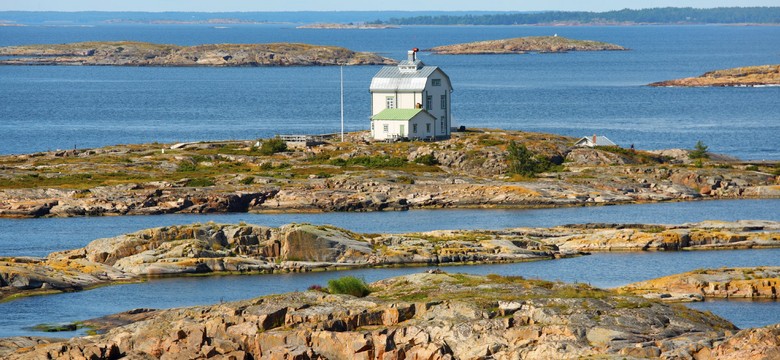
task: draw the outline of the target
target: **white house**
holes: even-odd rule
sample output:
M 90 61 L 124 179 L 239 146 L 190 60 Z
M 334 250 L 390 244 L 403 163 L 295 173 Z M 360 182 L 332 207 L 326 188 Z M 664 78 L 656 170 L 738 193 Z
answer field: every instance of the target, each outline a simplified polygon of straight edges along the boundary
M 579 147 L 585 147 L 606 146 L 618 146 L 605 136 L 598 136 L 594 134 L 592 137 L 583 137 L 576 142 L 575 142 L 574 146 Z
M 429 138 L 434 137 L 434 131 L 437 120 L 435 117 L 425 110 L 420 108 L 408 109 L 386 109 L 371 117 L 374 140 L 383 140 L 401 138 Z
M 371 133 L 373 138 L 377 140 L 400 138 L 449 138 L 451 128 L 451 98 L 452 86 L 449 78 L 438 66 L 427 66 L 416 58 L 417 49 L 408 52 L 408 60 L 402 61 L 396 66 L 384 66 L 373 78 L 370 87 L 371 98 Z M 396 111 L 401 109 L 419 111 Z

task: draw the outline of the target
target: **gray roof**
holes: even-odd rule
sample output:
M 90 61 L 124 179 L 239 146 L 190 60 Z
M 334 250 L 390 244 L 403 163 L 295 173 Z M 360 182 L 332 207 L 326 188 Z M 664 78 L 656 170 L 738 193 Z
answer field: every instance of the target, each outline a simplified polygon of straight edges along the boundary
M 423 91 L 426 85 L 428 77 L 439 68 L 436 66 L 424 66 L 415 72 L 401 72 L 398 66 L 384 66 L 373 78 L 370 86 L 370 90 L 385 90 L 394 91 L 398 90 L 405 91 Z
M 596 140 L 595 145 L 593 142 L 593 137 L 586 136 L 578 140 L 575 144 L 575 146 L 618 146 L 605 136 L 595 136 Z

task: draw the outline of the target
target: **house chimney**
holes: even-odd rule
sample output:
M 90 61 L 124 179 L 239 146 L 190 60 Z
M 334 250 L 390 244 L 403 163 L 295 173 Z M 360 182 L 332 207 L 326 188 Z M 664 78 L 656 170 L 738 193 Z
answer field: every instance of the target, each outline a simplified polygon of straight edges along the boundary
M 413 62 L 415 61 L 415 52 L 413 50 L 409 50 L 408 53 L 408 61 Z
M 592 142 L 595 147 L 597 142 L 597 137 L 595 133 L 592 138 Z

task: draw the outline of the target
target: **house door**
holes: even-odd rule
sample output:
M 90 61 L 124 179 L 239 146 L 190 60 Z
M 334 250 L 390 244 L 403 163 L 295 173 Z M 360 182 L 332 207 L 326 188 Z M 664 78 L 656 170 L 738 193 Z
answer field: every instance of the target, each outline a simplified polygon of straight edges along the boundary
M 405 137 L 405 125 L 400 125 L 400 134 L 398 134 L 402 137 Z

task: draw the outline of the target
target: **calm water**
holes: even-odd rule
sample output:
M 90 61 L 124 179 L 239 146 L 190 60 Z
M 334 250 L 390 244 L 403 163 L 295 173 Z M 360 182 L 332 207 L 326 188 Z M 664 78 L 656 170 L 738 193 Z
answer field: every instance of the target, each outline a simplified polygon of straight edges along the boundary
M 337 272 L 276 275 L 256 275 L 158 279 L 138 284 L 111 286 L 82 292 L 25 298 L 0 304 L 0 313 L 5 314 L 0 326 L 0 337 L 37 334 L 25 328 L 41 323 L 71 322 L 141 307 L 163 308 L 209 304 L 290 291 L 301 291 L 313 284 L 325 285 L 329 279 L 350 274 L 371 282 L 385 278 L 424 271 L 424 268 L 395 268 L 391 269 L 367 269 Z M 702 252 L 598 254 L 570 259 L 499 265 L 445 267 L 445 271 L 484 274 L 520 275 L 524 277 L 587 283 L 601 287 L 611 287 L 705 267 L 736 266 L 780 265 L 780 249 L 763 250 L 710 251 Z M 761 326 L 780 322 L 780 302 L 741 302 L 737 308 L 716 302 L 708 302 L 695 305 L 698 309 L 709 310 L 730 320 L 740 327 Z M 53 335 L 69 337 L 76 333 L 61 333 Z
M 632 51 L 558 54 L 462 56 L 420 55 L 426 63 L 442 66 L 453 80 L 453 120 L 456 125 L 542 131 L 574 136 L 605 134 L 621 145 L 648 149 L 690 147 L 700 139 L 712 150 L 748 159 L 780 159 L 776 138 L 780 130 L 780 87 L 679 89 L 643 87 L 650 82 L 695 75 L 715 69 L 780 62 L 778 44 L 780 27 L 668 26 L 610 27 L 412 27 L 384 30 L 306 30 L 287 25 L 254 25 L 217 29 L 207 26 L 145 26 L 117 25 L 88 28 L 0 27 L 0 45 L 98 40 L 134 40 L 187 45 L 205 43 L 297 42 L 338 45 L 402 59 L 407 49 L 478 40 L 553 34 L 574 38 L 607 41 L 630 47 Z M 279 133 L 330 133 L 338 130 L 338 68 L 326 67 L 250 68 L 12 67 L 0 67 L 0 131 L 7 140 L 0 143 L 0 154 L 129 143 L 266 137 Z M 368 85 L 378 66 L 345 68 L 346 126 L 348 130 L 368 129 L 369 110 Z
M 780 129 L 780 87 L 695 89 L 649 88 L 644 83 L 700 74 L 708 70 L 779 62 L 780 27 L 661 26 L 629 27 L 413 27 L 391 30 L 300 30 L 284 25 L 238 26 L 220 30 L 205 26 L 115 26 L 86 28 L 0 27 L 0 45 L 106 40 L 134 40 L 187 45 L 209 43 L 298 42 L 342 46 L 401 59 L 407 49 L 460 42 L 557 33 L 561 36 L 613 42 L 633 49 L 627 52 L 582 53 L 512 56 L 436 56 L 422 53 L 423 61 L 443 67 L 453 80 L 454 124 L 472 127 L 490 127 L 551 132 L 574 136 L 604 134 L 621 145 L 650 149 L 688 147 L 701 139 L 714 151 L 749 159 L 780 159 L 776 139 Z M 338 69 L 326 67 L 235 68 L 13 67 L 0 67 L 0 154 L 131 143 L 268 137 L 278 133 L 328 133 L 338 131 Z M 752 219 L 780 220 L 780 200 L 741 200 L 536 210 L 449 210 L 376 213 L 183 215 L 20 220 L 0 219 L 0 256 L 43 256 L 52 251 L 82 247 L 92 240 L 150 227 L 211 221 L 275 226 L 291 222 L 327 223 L 361 232 L 396 232 L 467 228 L 498 228 L 594 222 L 635 223 L 684 223 L 710 219 L 727 220 Z M 0 305 L 0 336 L 31 334 L 25 328 L 39 323 L 81 320 L 139 307 L 170 307 L 213 303 L 305 288 L 344 273 L 157 279 L 141 284 L 107 287 L 84 292 L 22 299 Z M 780 265 L 779 250 L 617 254 L 600 254 L 574 259 L 494 266 L 451 267 L 450 271 L 509 274 L 609 287 L 704 267 Z M 368 85 L 378 66 L 345 68 L 346 129 L 368 129 Z M 777 302 L 705 302 L 694 306 L 713 311 L 744 327 L 780 322 Z M 352 272 L 368 281 L 421 271 L 421 268 L 361 270 Z
M 173 215 L 24 219 L 0 219 L 0 256 L 45 256 L 51 252 L 82 247 L 94 239 L 113 236 L 153 227 L 213 221 L 221 223 L 237 223 L 242 221 L 252 224 L 276 226 L 293 222 L 306 222 L 318 224 L 330 224 L 359 232 L 374 233 L 380 232 L 393 233 L 447 229 L 499 229 L 513 227 L 546 227 L 566 224 L 599 222 L 612 223 L 662 223 L 675 224 L 708 220 L 728 220 L 755 219 L 780 221 L 780 199 L 766 200 L 724 200 L 608 206 L 520 210 L 418 210 L 399 212 L 339 213 L 303 214 L 249 214 L 245 213 L 197 215 L 181 214 Z

